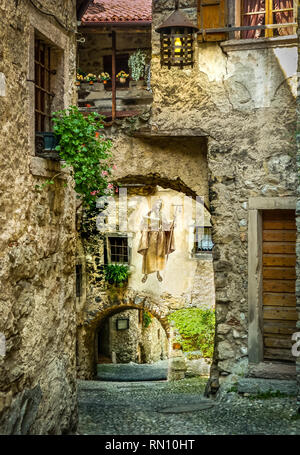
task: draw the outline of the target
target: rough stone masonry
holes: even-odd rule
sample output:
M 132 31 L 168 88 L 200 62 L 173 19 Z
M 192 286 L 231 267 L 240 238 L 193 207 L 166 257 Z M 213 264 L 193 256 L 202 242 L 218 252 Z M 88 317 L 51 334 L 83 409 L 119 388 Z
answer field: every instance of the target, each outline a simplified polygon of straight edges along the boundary
M 34 156 L 34 36 L 48 40 L 55 49 L 55 56 L 63 56 L 63 60 L 57 60 L 56 99 L 57 106 L 65 107 L 76 102 L 74 91 L 76 44 L 74 31 L 76 27 L 76 14 L 74 2 L 47 0 L 36 3 L 36 7 L 26 2 L 0 2 L 0 148 L 2 153 L 0 182 L 1 210 L 0 260 L 1 264 L 0 331 L 5 336 L 6 354 L 0 357 L 0 434 L 59 434 L 73 431 L 77 424 L 77 412 L 75 362 L 74 260 L 75 236 L 75 201 L 70 178 L 66 172 L 55 180 L 55 184 L 42 189 L 35 188 L 61 171 L 59 163 Z

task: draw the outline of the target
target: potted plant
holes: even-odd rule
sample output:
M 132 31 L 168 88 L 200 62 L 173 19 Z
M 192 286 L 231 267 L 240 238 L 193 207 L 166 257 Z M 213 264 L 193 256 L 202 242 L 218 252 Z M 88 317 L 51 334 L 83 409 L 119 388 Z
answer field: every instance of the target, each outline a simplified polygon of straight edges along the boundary
M 118 286 L 119 287 L 123 287 L 124 283 L 128 282 L 128 277 L 130 273 L 129 267 L 127 265 L 119 264 L 110 264 L 105 266 L 105 279 L 109 284 Z
M 84 75 L 79 73 L 77 73 L 76 78 L 76 83 L 75 81 L 76 86 L 80 86 L 80 85 L 84 80 Z
M 110 73 L 104 72 L 102 72 L 98 77 L 99 82 L 102 82 L 103 84 L 107 84 L 107 80 L 108 82 L 111 78 L 109 74 Z
M 133 81 L 138 81 L 142 78 L 144 77 L 146 60 L 146 53 L 139 49 L 135 52 L 129 57 L 128 64 L 131 73 L 131 77 Z
M 120 83 L 125 84 L 127 79 L 129 76 L 130 75 L 125 72 L 125 71 L 122 70 L 117 74 L 116 79 L 119 80 Z
M 93 85 L 95 81 L 96 83 L 97 81 L 97 76 L 95 74 L 91 73 L 87 74 L 84 78 L 84 80 L 90 84 L 91 85 Z

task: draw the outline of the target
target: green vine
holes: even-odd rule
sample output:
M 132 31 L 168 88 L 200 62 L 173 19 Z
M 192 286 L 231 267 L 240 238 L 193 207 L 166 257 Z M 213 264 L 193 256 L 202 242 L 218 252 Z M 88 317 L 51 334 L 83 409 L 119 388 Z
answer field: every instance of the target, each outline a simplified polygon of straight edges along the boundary
M 130 274 L 130 271 L 128 266 L 121 264 L 110 264 L 105 266 L 105 280 L 110 284 L 118 285 L 122 287 L 124 283 L 128 281 L 128 278 Z
M 210 309 L 190 308 L 188 309 L 184 309 L 178 310 L 170 314 L 168 318 L 170 322 L 174 322 L 177 329 L 178 329 L 180 336 L 178 340 L 182 345 L 183 351 L 187 352 L 200 350 L 204 358 L 212 358 L 213 354 L 215 327 L 215 311 Z
M 113 184 L 108 181 L 112 171 L 107 162 L 110 155 L 112 145 L 111 141 L 99 135 L 99 130 L 103 128 L 102 118 L 98 114 L 93 112 L 86 116 L 81 113 L 75 105 L 69 108 L 61 111 L 54 112 L 52 119 L 54 124 L 53 129 L 54 133 L 59 137 L 59 144 L 56 148 L 61 158 L 65 163 L 64 167 L 68 166 L 72 168 L 75 185 L 75 190 L 78 195 L 77 197 L 82 197 L 84 205 L 88 206 L 94 203 L 97 197 L 107 194 L 111 194 L 114 188 Z M 53 179 L 47 183 L 52 185 Z
M 147 312 L 143 312 L 143 326 L 144 328 L 148 328 L 148 327 L 151 323 L 152 322 L 152 318 L 150 314 Z

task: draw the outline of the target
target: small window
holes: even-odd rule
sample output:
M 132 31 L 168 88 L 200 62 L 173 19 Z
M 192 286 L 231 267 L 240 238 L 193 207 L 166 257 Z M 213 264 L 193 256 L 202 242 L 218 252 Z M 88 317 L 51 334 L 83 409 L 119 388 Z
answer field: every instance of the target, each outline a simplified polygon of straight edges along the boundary
M 209 226 L 203 227 L 205 228 L 198 226 L 200 227 L 196 227 L 195 236 L 195 247 L 194 249 L 195 253 L 206 252 L 211 252 L 213 248 L 214 245 L 212 241 L 212 228 Z
M 82 295 L 82 266 L 81 264 L 77 264 L 76 267 L 76 296 L 79 297 Z
M 116 321 L 116 329 L 119 330 L 128 330 L 129 328 L 129 319 L 127 318 L 118 318 Z
M 40 39 L 36 38 L 35 41 L 35 55 L 34 59 L 35 63 L 35 128 L 36 132 L 46 132 L 51 131 L 51 106 L 54 95 L 51 90 L 51 50 L 50 46 Z
M 283 36 L 295 34 L 296 30 L 295 26 L 289 26 L 285 25 L 296 21 L 296 0 L 242 0 L 241 15 L 241 26 L 248 26 L 271 25 L 279 24 L 283 27 L 279 27 L 262 30 L 263 29 L 253 30 L 243 30 L 240 36 L 245 39 L 262 37 Z
M 108 263 L 112 263 L 127 264 L 129 263 L 128 244 L 128 238 L 126 237 L 115 237 L 111 236 L 113 237 L 108 237 L 107 247 L 108 251 Z

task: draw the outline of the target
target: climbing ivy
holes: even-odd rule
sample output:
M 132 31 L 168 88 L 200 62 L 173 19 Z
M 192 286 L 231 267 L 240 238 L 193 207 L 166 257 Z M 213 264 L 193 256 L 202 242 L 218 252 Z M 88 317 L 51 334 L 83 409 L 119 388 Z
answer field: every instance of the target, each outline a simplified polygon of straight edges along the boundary
M 151 316 L 148 312 L 144 312 L 143 315 L 143 324 L 144 328 L 146 328 L 150 325 L 152 321 L 152 317 Z
M 175 311 L 169 315 L 169 322 L 173 322 L 178 330 L 181 338 L 178 340 L 182 345 L 183 351 L 187 352 L 192 351 L 200 350 L 205 358 L 212 358 L 213 353 L 215 326 L 215 311 L 210 309 L 191 308 L 187 309 L 183 309 Z
M 113 184 L 108 181 L 112 171 L 107 162 L 110 154 L 112 144 L 110 140 L 106 139 L 100 135 L 98 130 L 103 128 L 103 122 L 97 113 L 93 112 L 86 116 L 81 113 L 75 105 L 69 108 L 61 111 L 54 112 L 52 115 L 54 133 L 59 137 L 59 144 L 56 148 L 62 160 L 66 161 L 64 166 L 70 166 L 73 171 L 73 175 L 76 193 L 82 197 L 85 206 L 94 205 L 97 198 L 102 195 L 112 193 L 114 188 Z

